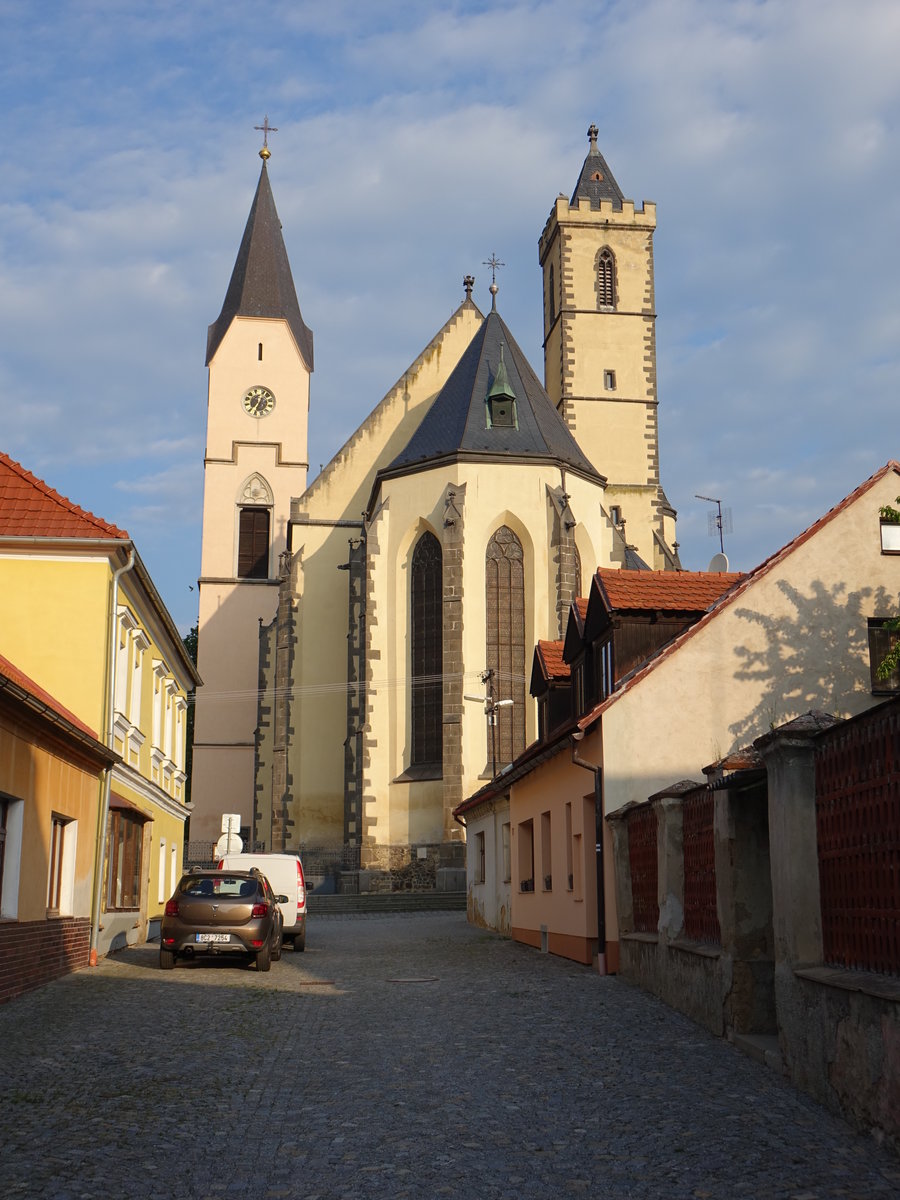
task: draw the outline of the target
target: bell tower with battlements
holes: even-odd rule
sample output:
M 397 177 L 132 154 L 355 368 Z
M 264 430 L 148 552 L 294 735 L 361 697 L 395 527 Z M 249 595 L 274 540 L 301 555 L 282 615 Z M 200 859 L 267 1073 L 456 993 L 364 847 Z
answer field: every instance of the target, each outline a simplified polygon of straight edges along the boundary
M 618 540 L 623 550 L 627 544 L 653 570 L 678 567 L 674 512 L 661 488 L 658 438 L 653 237 L 656 226 L 656 205 L 645 201 L 639 209 L 624 196 L 597 145 L 597 126 L 588 131 L 590 146 L 571 200 L 561 195 L 555 202 L 538 244 L 543 275 L 545 388 L 593 465 L 607 480 L 604 504 L 612 526 L 623 534 Z

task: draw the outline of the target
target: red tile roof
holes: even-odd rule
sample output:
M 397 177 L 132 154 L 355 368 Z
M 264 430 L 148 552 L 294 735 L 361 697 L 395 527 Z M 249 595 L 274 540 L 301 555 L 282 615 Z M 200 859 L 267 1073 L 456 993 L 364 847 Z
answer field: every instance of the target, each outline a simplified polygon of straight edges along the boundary
M 88 726 L 44 689 L 36 683 L 4 656 L 0 653 L 0 675 L 28 693 L 69 723 L 93 739 L 98 740 L 98 734 Z
M 729 589 L 745 577 L 742 573 L 721 573 L 678 571 L 650 571 L 598 568 L 595 578 L 611 610 L 704 611 Z
M 583 622 L 587 614 L 588 602 L 588 598 L 584 597 L 577 597 L 574 602 L 578 614 Z
M 81 508 L 55 491 L 7 455 L 0 452 L 0 536 L 89 539 L 104 538 L 129 540 L 128 533 Z
M 549 679 L 566 679 L 570 677 L 570 667 L 563 659 L 564 642 L 560 641 L 550 641 L 538 640 L 537 651 L 545 677 Z

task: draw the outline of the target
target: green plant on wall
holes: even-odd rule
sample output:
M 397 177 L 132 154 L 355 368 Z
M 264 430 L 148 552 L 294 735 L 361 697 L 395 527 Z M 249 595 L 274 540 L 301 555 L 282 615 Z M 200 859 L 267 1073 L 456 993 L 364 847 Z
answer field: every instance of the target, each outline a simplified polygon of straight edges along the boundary
M 877 679 L 883 680 L 888 679 L 900 666 L 900 638 L 891 647 L 886 656 L 876 668 Z M 879 512 L 882 522 L 900 525 L 900 509 L 888 504 L 880 506 Z M 891 633 L 900 633 L 900 616 L 885 623 L 884 628 Z M 900 505 L 900 495 L 895 500 L 895 504 Z

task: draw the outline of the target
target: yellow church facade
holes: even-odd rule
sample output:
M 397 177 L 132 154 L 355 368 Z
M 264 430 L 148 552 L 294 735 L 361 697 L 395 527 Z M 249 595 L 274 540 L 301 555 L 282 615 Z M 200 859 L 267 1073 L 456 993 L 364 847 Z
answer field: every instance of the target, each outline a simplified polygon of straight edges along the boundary
M 224 812 L 240 813 L 245 836 L 267 850 L 345 847 L 345 863 L 375 870 L 404 868 L 425 885 L 443 867 L 459 867 L 462 829 L 451 817 L 453 807 L 518 754 L 538 733 L 525 679 L 536 640 L 559 635 L 569 606 L 598 565 L 677 566 L 673 514 L 659 485 L 655 377 L 645 361 L 652 344 L 652 206 L 644 205 L 637 234 L 633 202 L 607 211 L 579 183 L 566 212 L 558 201 L 542 240 L 547 333 L 546 391 L 502 319 L 496 285 L 486 317 L 472 300 L 470 276 L 460 306 L 310 486 L 295 484 L 304 471 L 312 337 L 300 317 L 295 293 L 248 300 L 252 281 L 263 274 L 252 261 L 251 217 L 223 310 L 209 337 L 222 336 L 210 362 L 199 668 L 206 683 L 198 701 L 194 759 L 192 838 L 215 838 Z M 597 248 L 615 251 L 613 320 L 593 326 L 579 312 L 597 269 Z M 243 525 L 266 516 L 243 516 L 244 507 L 268 512 L 266 574 L 250 580 Z M 569 250 L 569 216 L 593 230 L 594 249 Z M 270 263 L 288 264 L 276 218 L 270 222 Z M 273 397 L 261 416 L 246 412 L 248 391 L 255 386 Z M 267 347 L 280 339 L 289 365 L 279 379 Z M 603 370 L 615 372 L 616 394 L 611 403 L 603 395 Z M 614 473 L 616 508 L 610 511 L 606 453 Z M 609 233 L 611 210 L 624 223 L 621 240 Z M 256 201 L 269 187 L 265 160 Z M 255 473 L 256 499 L 240 490 Z M 285 524 L 281 478 L 291 492 Z

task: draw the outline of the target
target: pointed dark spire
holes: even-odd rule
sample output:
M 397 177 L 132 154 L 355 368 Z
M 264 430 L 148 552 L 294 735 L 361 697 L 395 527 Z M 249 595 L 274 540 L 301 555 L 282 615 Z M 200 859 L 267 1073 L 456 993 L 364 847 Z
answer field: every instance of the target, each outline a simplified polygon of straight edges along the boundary
M 206 363 L 210 363 L 234 318 L 238 316 L 284 319 L 288 323 L 308 370 L 313 371 L 313 335 L 302 318 L 281 229 L 264 158 L 258 185 L 221 312 L 217 320 L 209 327 Z
M 588 131 L 590 146 L 571 200 L 572 205 L 584 199 L 588 199 L 591 208 L 598 209 L 601 200 L 611 200 L 615 211 L 622 211 L 623 194 L 597 146 L 598 128 L 592 123 Z

